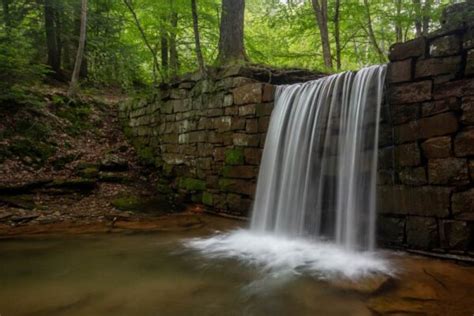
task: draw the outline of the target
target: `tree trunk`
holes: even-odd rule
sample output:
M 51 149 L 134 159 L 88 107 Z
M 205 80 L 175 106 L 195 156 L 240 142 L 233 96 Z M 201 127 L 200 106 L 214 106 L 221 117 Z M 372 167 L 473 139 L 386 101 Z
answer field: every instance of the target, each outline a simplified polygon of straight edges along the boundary
M 195 41 L 195 49 L 199 70 L 202 75 L 205 71 L 205 67 L 202 53 L 200 41 L 200 37 L 198 21 L 198 14 L 197 9 L 196 0 L 191 0 L 191 5 L 193 22 L 193 26 Z
M 335 32 L 334 37 L 335 35 L 336 53 L 336 64 L 337 70 L 341 70 L 341 54 L 340 33 L 340 0 L 336 0 L 335 3 L 334 27 Z
M 401 14 L 402 0 L 397 0 L 396 3 L 396 19 L 395 23 L 396 41 L 397 43 L 402 42 L 403 42 L 403 32 L 401 22 Z
M 243 62 L 247 61 L 244 44 L 244 22 L 245 0 L 222 0 L 222 5 L 220 29 L 220 34 L 218 50 L 217 64 L 222 65 L 226 65 Z
M 166 30 L 162 29 L 161 34 L 161 43 L 160 47 L 161 51 L 161 65 L 163 73 L 166 78 L 168 77 L 168 67 L 169 63 L 168 48 L 168 38 Z
M 161 79 L 164 80 L 163 76 L 161 72 L 157 57 L 156 51 L 151 45 L 138 19 L 138 17 L 135 12 L 129 0 L 123 0 L 124 3 L 127 7 L 132 15 L 134 22 L 142 37 L 142 39 L 152 55 L 153 61 L 153 76 L 154 84 L 157 85 L 157 81 L 156 72 L 160 73 Z
M 312 0 L 312 4 L 314 11 L 317 24 L 320 32 L 323 54 L 324 63 L 327 68 L 332 69 L 333 65 L 332 64 L 332 58 L 330 46 L 328 27 L 328 20 L 327 0 Z
M 60 56 L 58 47 L 57 36 L 57 32 L 55 24 L 55 6 L 56 4 L 54 0 L 44 0 L 44 11 L 45 25 L 46 39 L 48 58 L 48 64 L 54 72 L 57 77 L 61 78 L 60 63 Z
M 68 93 L 69 96 L 75 95 L 77 91 L 78 87 L 78 83 L 81 66 L 83 59 L 85 43 L 86 39 L 87 23 L 87 0 L 82 0 L 81 5 L 81 24 L 79 42 L 78 47 L 75 64 L 70 85 Z
M 413 0 L 415 15 L 415 25 L 416 37 L 420 37 L 422 34 L 422 13 L 421 4 L 420 0 Z
M 430 16 L 431 10 L 431 4 L 432 0 L 425 0 L 425 3 L 423 7 L 423 10 L 422 15 L 423 13 L 422 33 L 423 35 L 427 35 L 429 32 L 430 20 L 431 14 Z
M 380 62 L 385 62 L 386 60 L 385 54 L 383 52 L 378 44 L 372 25 L 372 21 L 371 17 L 370 8 L 368 1 L 369 0 L 364 0 L 364 4 L 366 9 L 367 19 L 368 36 L 369 36 L 371 42 L 377 53 L 379 57 Z
M 171 21 L 172 31 L 170 35 L 169 43 L 170 55 L 170 67 L 172 76 L 177 76 L 177 75 L 179 71 L 179 59 L 176 42 L 176 38 L 178 21 L 178 14 L 172 9 L 171 17 Z

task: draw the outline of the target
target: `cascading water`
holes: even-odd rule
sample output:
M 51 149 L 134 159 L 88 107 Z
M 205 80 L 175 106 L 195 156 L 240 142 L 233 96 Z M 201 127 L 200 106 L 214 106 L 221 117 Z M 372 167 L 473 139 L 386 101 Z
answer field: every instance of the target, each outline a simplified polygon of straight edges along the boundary
M 292 236 L 326 236 L 349 248 L 373 249 L 375 242 L 375 191 L 379 117 L 385 73 L 385 66 L 375 66 L 363 69 L 356 73 L 347 72 L 330 76 L 326 78 L 301 84 L 277 87 L 275 107 L 271 117 L 260 169 L 251 225 L 252 230 L 265 231 Z
M 230 257 L 261 266 L 266 270 L 279 273 L 300 273 L 305 270 L 314 275 L 328 277 L 334 274 L 342 274 L 347 277 L 354 278 L 370 273 L 391 273 L 386 262 L 374 254 L 375 236 L 375 193 L 379 120 L 386 66 L 371 66 L 355 73 L 347 72 L 304 83 L 277 87 L 274 104 L 260 168 L 250 230 L 242 230 L 216 235 L 209 238 L 189 240 L 184 244 L 210 257 Z

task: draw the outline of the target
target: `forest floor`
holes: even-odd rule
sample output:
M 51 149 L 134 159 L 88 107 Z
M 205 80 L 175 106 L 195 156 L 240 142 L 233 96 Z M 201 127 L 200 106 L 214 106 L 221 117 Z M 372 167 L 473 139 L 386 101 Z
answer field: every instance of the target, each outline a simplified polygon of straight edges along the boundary
M 117 108 L 119 103 L 126 101 L 126 97 L 116 91 L 86 91 L 73 100 L 66 96 L 66 86 L 43 85 L 31 88 L 31 94 L 24 98 L 0 105 L 0 206 L 0 234 L 22 234 L 28 231 L 25 227 L 44 226 L 45 231 L 51 229 L 51 225 L 61 227 L 94 224 L 92 225 L 114 226 L 117 221 L 133 221 L 138 222 L 170 213 L 172 208 L 164 199 L 156 195 L 153 189 L 157 177 L 151 169 L 141 164 L 133 148 L 126 140 L 119 121 Z

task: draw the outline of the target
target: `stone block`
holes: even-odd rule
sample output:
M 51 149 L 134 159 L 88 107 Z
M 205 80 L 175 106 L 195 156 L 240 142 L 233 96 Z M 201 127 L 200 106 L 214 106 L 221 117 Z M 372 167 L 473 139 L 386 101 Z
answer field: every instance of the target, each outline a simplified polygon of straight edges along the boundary
M 432 95 L 432 80 L 426 80 L 424 81 L 414 82 L 392 85 L 389 91 L 389 99 L 391 104 L 404 104 L 421 102 L 430 100 Z
M 461 49 L 461 38 L 456 34 L 452 35 L 449 35 L 437 38 L 431 41 L 429 47 L 430 56 L 437 57 L 455 55 L 459 53 Z
M 452 195 L 452 211 L 455 218 L 460 218 L 468 220 L 474 220 L 474 187 L 466 191 L 457 192 Z
M 205 205 L 209 206 L 213 206 L 214 202 L 213 195 L 211 192 L 206 191 L 202 193 L 202 203 Z
M 186 134 L 189 135 L 189 143 L 193 143 L 206 142 L 207 138 L 207 132 L 205 131 L 197 131 L 193 132 Z
M 270 84 L 265 84 L 263 87 L 263 88 L 262 102 L 270 102 L 274 100 L 275 86 Z
M 469 183 L 469 178 L 468 167 L 466 159 L 454 158 L 445 158 L 441 159 L 430 159 L 428 163 L 428 176 L 430 184 L 445 185 L 463 185 Z
M 454 143 L 454 148 L 455 156 L 460 157 L 473 156 L 474 154 L 474 127 L 473 129 L 469 129 L 462 132 L 456 135 Z
M 457 116 L 451 112 L 447 112 L 408 123 L 395 127 L 395 137 L 396 143 L 404 143 L 420 139 L 425 139 L 437 136 L 441 136 L 455 133 L 459 127 Z
M 395 83 L 409 81 L 412 79 L 412 59 L 408 59 L 401 61 L 397 61 L 389 63 L 388 67 L 387 78 L 388 82 Z
M 224 114 L 224 110 L 221 108 L 212 108 L 214 109 L 209 109 L 205 111 L 205 115 L 208 117 L 215 117 L 222 116 Z
M 259 117 L 270 116 L 272 112 L 274 106 L 273 103 L 261 103 L 256 105 L 256 115 Z
M 260 138 L 259 135 L 237 133 L 233 135 L 233 144 L 237 146 L 259 147 Z
M 263 133 L 267 132 L 269 126 L 270 118 L 269 116 L 265 117 L 262 117 L 258 118 L 258 132 Z
M 406 59 L 412 57 L 420 57 L 425 55 L 426 47 L 426 39 L 423 37 L 419 37 L 415 39 L 404 43 L 399 43 L 395 44 L 390 48 L 389 59 L 392 61 L 396 61 Z
M 468 79 L 459 80 L 453 81 L 435 86 L 433 90 L 433 98 L 436 100 L 441 99 L 445 99 L 451 97 L 456 97 L 460 98 L 464 96 L 473 95 L 474 93 L 474 81 L 473 77 Z
M 247 119 L 245 122 L 245 127 L 246 133 L 253 134 L 258 132 L 258 120 L 256 119 Z
M 256 105 L 254 104 L 246 104 L 248 105 L 240 106 L 239 109 L 239 116 L 251 116 L 255 115 L 256 111 Z
M 242 117 L 232 117 L 231 130 L 244 130 L 246 126 L 246 119 Z
M 179 100 L 172 100 L 167 102 L 171 102 L 173 106 L 173 113 L 184 112 L 192 109 L 192 104 L 191 99 L 183 99 Z
M 383 214 L 405 214 L 425 216 L 445 217 L 449 216 L 450 201 L 451 189 L 442 187 L 430 186 L 413 187 L 411 186 L 380 186 L 377 188 L 378 210 Z
M 378 238 L 383 244 L 388 245 L 395 245 L 400 246 L 404 243 L 405 235 L 405 222 L 406 222 L 405 218 L 389 217 L 385 216 L 381 216 L 378 220 L 377 227 L 377 232 Z
M 381 169 L 391 169 L 394 167 L 395 157 L 394 153 L 394 149 L 393 145 L 388 147 L 380 148 L 378 152 L 378 168 Z
M 461 122 L 466 125 L 474 125 L 474 96 L 468 96 L 463 98 L 462 99 L 462 107 L 461 105 L 462 113 Z
M 228 107 L 233 105 L 233 95 L 231 94 L 228 94 L 224 95 L 223 105 L 224 107 Z
M 437 158 L 447 158 L 453 156 L 452 147 L 452 141 L 450 136 L 444 136 L 442 137 L 438 137 L 429 139 L 422 143 L 423 154 L 426 158 L 430 159 Z
M 466 49 L 474 48 L 474 28 L 472 27 L 471 27 L 464 33 L 463 38 L 463 48 Z
M 439 238 L 437 222 L 435 218 L 427 217 L 420 217 L 410 216 L 407 218 L 406 229 L 406 233 L 407 243 L 410 248 L 424 249 L 426 250 L 439 247 Z
M 232 193 L 228 193 L 226 197 L 226 203 L 229 209 L 233 211 L 240 211 L 241 209 L 241 196 L 237 194 Z
M 461 64 L 462 60 L 461 56 L 454 56 L 450 57 L 440 58 L 435 58 L 425 59 L 417 61 L 415 68 L 415 78 L 421 78 L 425 77 L 436 76 L 446 74 L 459 73 L 461 69 Z
M 472 49 L 467 52 L 466 60 L 466 64 L 464 72 L 465 75 L 470 75 L 474 74 L 474 49 Z
M 254 166 L 245 165 L 242 165 L 238 166 L 225 166 L 222 170 L 222 175 L 227 178 L 249 179 L 253 179 L 256 178 L 257 174 L 257 168 Z
M 191 178 L 181 178 L 180 177 L 178 186 L 183 189 L 191 191 L 201 191 L 205 190 L 206 186 L 206 185 L 205 181 L 199 179 Z
M 472 182 L 474 182 L 474 160 L 470 160 L 468 164 L 469 168 L 470 177 Z
M 255 192 L 255 183 L 249 182 L 249 180 L 220 178 L 222 179 L 219 179 L 219 188 L 221 191 L 228 192 L 243 194 L 247 195 L 248 196 L 253 196 Z
M 173 103 L 170 101 L 165 101 L 167 102 L 162 102 L 161 105 L 160 109 L 161 113 L 168 114 L 174 113 L 173 112 Z
M 184 89 L 171 89 L 170 92 L 170 98 L 173 99 L 185 99 L 187 97 L 188 91 Z
M 261 158 L 262 154 L 262 150 L 258 148 L 245 148 L 244 151 L 245 162 L 246 164 L 255 165 L 259 165 L 260 163 Z
M 472 243 L 474 240 L 472 239 L 473 233 L 472 227 L 465 221 L 444 220 L 440 222 L 440 233 L 441 245 L 443 248 L 447 248 L 451 250 L 457 250 L 464 251 L 470 248 L 472 249 Z
M 413 103 L 411 104 L 397 104 L 392 106 L 391 109 L 391 118 L 393 123 L 396 124 L 400 124 L 415 120 L 419 118 L 420 114 L 420 104 L 418 103 Z
M 226 115 L 231 116 L 238 115 L 239 107 L 237 106 L 234 106 L 230 107 L 226 107 L 224 113 Z
M 232 122 L 232 117 L 228 116 L 221 116 L 223 117 L 218 117 L 214 119 L 213 120 L 213 127 L 219 131 L 217 132 L 222 132 L 229 131 L 231 130 Z
M 395 147 L 395 165 L 402 167 L 411 167 L 420 165 L 421 161 L 421 156 L 419 147 L 417 143 L 410 143 L 408 144 L 399 145 Z
M 253 84 L 249 84 L 238 87 L 233 90 L 233 94 L 234 104 L 239 105 L 254 103 L 260 103 L 262 100 L 262 83 L 255 83 Z
M 433 115 L 450 111 L 459 111 L 461 102 L 459 98 L 453 97 L 449 97 L 449 98 L 433 101 L 428 102 L 424 102 L 421 107 L 421 116 L 424 117 L 431 116 Z
M 399 171 L 399 177 L 400 181 L 402 184 L 418 186 L 424 185 L 428 183 L 426 173 L 426 171 L 424 167 L 419 167 L 415 168 L 404 168 Z
M 224 160 L 226 164 L 231 165 L 240 165 L 244 164 L 244 152 L 242 148 L 236 147 L 238 148 L 230 148 L 225 150 L 225 158 Z

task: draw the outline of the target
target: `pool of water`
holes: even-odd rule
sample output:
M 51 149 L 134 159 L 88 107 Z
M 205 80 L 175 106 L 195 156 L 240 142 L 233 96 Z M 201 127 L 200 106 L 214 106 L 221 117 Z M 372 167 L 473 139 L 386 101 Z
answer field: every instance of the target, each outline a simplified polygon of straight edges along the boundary
M 344 253 L 325 244 L 300 242 L 267 236 L 256 236 L 236 227 L 242 226 L 237 222 L 204 216 L 181 217 L 164 220 L 159 232 L 67 235 L 0 239 L 0 316 L 32 315 L 243 315 L 370 315 L 374 312 L 387 314 L 472 315 L 474 311 L 472 296 L 474 289 L 474 266 L 387 252 L 378 252 L 366 257 Z M 365 280 L 367 272 L 373 271 L 384 272 L 387 261 L 396 271 L 380 289 Z M 332 278 L 340 274 L 361 278 L 352 283 Z
M 270 277 L 254 266 L 244 265 L 233 259 L 208 259 L 198 252 L 190 250 L 183 245 L 183 240 L 201 236 L 202 232 L 120 234 L 14 239 L 0 241 L 0 312 L 1 316 L 20 315 L 370 315 L 369 311 L 359 296 L 339 291 L 309 276 Z

